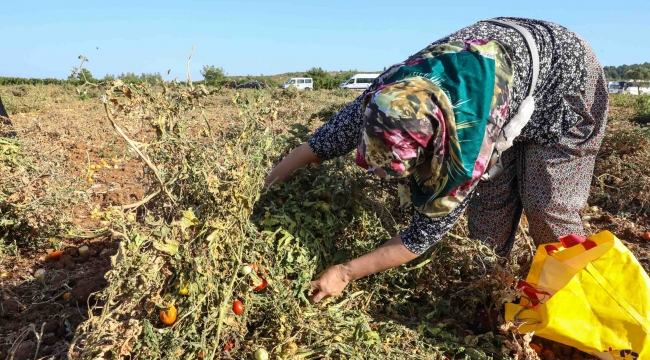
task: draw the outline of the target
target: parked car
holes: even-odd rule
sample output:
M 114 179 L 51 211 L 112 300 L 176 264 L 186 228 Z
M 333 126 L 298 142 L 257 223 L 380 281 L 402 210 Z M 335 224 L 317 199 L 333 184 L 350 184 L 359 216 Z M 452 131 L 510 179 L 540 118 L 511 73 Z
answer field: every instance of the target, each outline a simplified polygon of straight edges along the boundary
M 356 74 L 340 85 L 341 88 L 357 90 L 363 90 L 367 89 L 374 80 L 376 78 L 380 75 L 378 74 Z
M 608 82 L 609 94 L 624 94 L 637 95 L 647 93 L 647 88 L 639 86 L 633 82 L 625 81 L 621 81 L 617 82 Z
M 263 89 L 268 88 L 268 85 L 264 82 L 253 80 L 236 86 L 236 89 L 244 88 L 248 88 Z
M 294 87 L 300 90 L 306 90 L 310 91 L 313 90 L 313 82 L 312 78 L 292 78 L 283 84 L 283 88 L 285 89 L 290 87 Z

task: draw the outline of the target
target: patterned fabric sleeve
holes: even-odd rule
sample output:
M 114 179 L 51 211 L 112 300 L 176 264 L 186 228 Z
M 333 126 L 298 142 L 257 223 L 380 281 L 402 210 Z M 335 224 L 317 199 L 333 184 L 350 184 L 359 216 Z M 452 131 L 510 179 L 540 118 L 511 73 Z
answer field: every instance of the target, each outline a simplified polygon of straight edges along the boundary
M 406 248 L 415 254 L 421 255 L 429 249 L 433 245 L 441 240 L 451 229 L 460 217 L 463 212 L 467 207 L 474 192 L 473 190 L 462 202 L 447 215 L 437 218 L 431 218 L 417 211 L 414 211 L 410 227 L 401 233 L 402 241 Z
M 314 153 L 323 160 L 327 160 L 344 155 L 355 149 L 356 149 L 361 132 L 362 122 L 361 110 L 363 99 L 369 90 L 366 91 L 345 107 L 330 120 L 315 131 L 308 143 Z

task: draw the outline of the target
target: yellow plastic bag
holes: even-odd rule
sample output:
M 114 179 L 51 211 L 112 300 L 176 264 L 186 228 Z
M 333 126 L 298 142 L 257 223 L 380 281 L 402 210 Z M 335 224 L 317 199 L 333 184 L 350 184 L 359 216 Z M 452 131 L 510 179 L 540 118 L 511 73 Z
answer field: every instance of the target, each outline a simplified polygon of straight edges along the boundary
M 561 238 L 561 242 L 539 246 L 526 281 L 519 284 L 524 294 L 519 304 L 506 304 L 505 320 L 522 324 L 519 331 L 526 333 L 534 331 L 535 335 L 574 347 L 602 359 L 650 360 L 650 279 L 633 254 L 610 231 L 604 231 L 587 239 L 573 235 Z

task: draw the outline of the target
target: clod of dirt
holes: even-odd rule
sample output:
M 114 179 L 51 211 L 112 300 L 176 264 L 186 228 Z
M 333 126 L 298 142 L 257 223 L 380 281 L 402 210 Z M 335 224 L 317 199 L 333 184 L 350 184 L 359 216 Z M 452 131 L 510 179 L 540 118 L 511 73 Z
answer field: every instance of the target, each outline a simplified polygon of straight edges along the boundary
M 106 280 L 102 278 L 86 278 L 78 281 L 76 285 L 71 292 L 71 297 L 70 301 L 73 303 L 78 302 L 82 304 L 85 304 L 91 293 L 99 291 L 108 285 L 107 284 Z
M 72 256 L 66 253 L 64 253 L 59 259 L 59 260 L 53 263 L 53 268 L 59 270 L 63 269 L 74 270 L 74 264 L 75 264 L 74 260 Z
M 51 321 L 52 322 L 47 322 L 44 327 L 43 330 L 44 333 L 53 333 L 57 330 L 58 326 L 59 326 L 57 322 Z
M 611 224 L 616 222 L 616 219 L 611 215 L 607 213 L 604 213 L 600 218 L 601 221 L 606 223 Z
M 64 250 L 64 252 L 74 258 L 75 258 L 79 256 L 78 251 L 78 249 L 74 247 L 69 247 Z
M 100 252 L 99 257 L 102 258 L 108 258 L 116 254 L 117 253 L 117 249 L 112 249 L 106 248 Z
M 20 311 L 20 304 L 15 300 L 11 298 L 5 298 L 0 303 L 0 317 L 4 318 L 11 319 L 17 315 Z
M 55 334 L 52 333 L 44 335 L 43 340 L 42 340 L 44 344 L 49 345 L 53 345 L 58 341 L 58 337 Z
M 635 228 L 631 227 L 626 227 L 624 231 L 624 237 L 631 240 L 636 238 L 638 236 L 638 232 L 633 229 Z
M 24 341 L 19 345 L 14 353 L 14 359 L 28 359 L 33 358 L 35 354 L 36 346 L 34 342 L 32 341 Z

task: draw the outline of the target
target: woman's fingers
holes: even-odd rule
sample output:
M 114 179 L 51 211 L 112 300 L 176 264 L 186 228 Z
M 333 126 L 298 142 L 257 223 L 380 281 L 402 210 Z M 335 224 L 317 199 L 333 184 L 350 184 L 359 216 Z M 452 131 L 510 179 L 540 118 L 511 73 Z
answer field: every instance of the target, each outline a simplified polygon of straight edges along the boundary
M 326 293 L 321 290 L 320 285 L 320 279 L 317 279 L 311 282 L 312 288 L 312 301 L 316 303 L 323 299 L 323 297 L 327 295 Z

